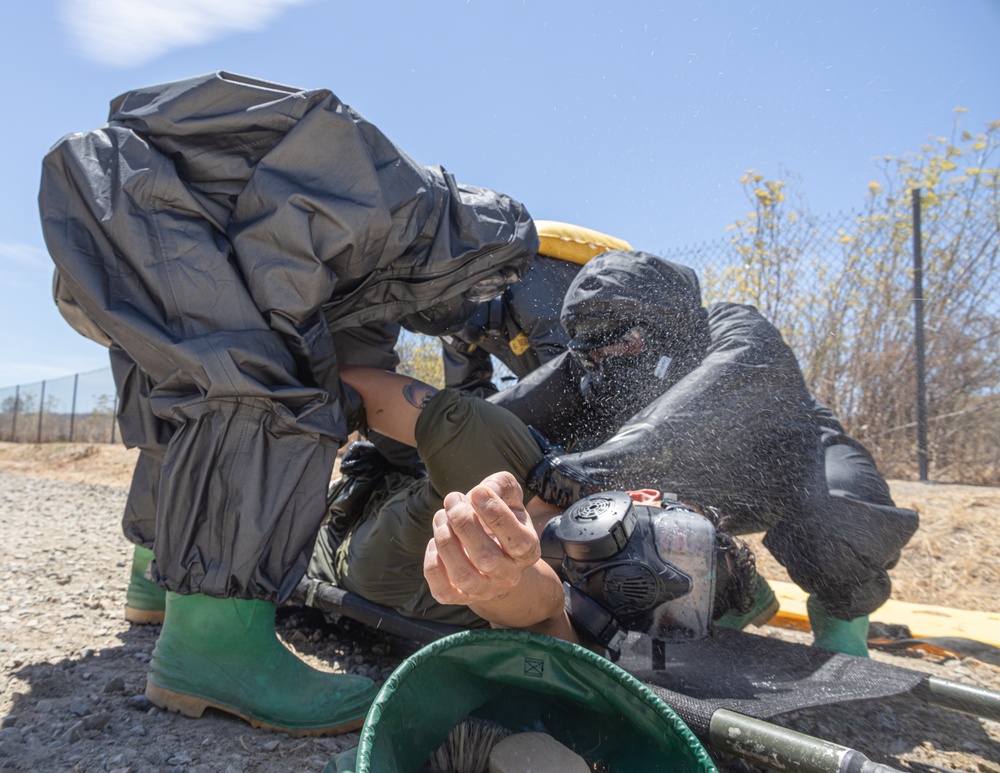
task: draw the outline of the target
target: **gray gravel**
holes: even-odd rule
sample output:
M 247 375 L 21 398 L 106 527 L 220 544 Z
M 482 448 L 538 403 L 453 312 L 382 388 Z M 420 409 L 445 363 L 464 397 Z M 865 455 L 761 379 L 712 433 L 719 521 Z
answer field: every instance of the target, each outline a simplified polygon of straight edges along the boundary
M 146 669 L 159 627 L 127 625 L 122 614 L 131 547 L 121 536 L 119 521 L 126 495 L 122 489 L 25 477 L 0 471 L 0 665 L 0 769 L 32 771 L 109 771 L 137 773 L 297 773 L 321 770 L 335 753 L 357 744 L 358 733 L 327 739 L 302 739 L 255 730 L 241 720 L 209 711 L 202 719 L 192 720 L 154 708 L 144 697 Z M 399 641 L 400 651 L 346 621 L 333 626 L 311 611 L 279 610 L 282 637 L 312 665 L 326 670 L 359 673 L 382 680 L 411 649 Z
M 31 478 L 0 471 L 0 769 L 40 771 L 114 771 L 118 773 L 232 773 L 320 771 L 334 754 L 357 744 L 357 732 L 333 739 L 301 739 L 255 730 L 236 718 L 210 713 L 198 721 L 154 709 L 143 696 L 146 668 L 159 628 L 128 625 L 121 616 L 131 547 L 123 540 L 118 523 L 126 495 L 123 489 Z M 904 770 L 1000 772 L 1000 724 L 928 708 L 906 697 L 797 712 L 778 719 L 782 724 L 859 749 L 871 757 Z M 279 610 L 279 631 L 288 644 L 316 667 L 364 674 L 382 681 L 414 647 L 398 640 L 384 638 L 347 620 L 331 624 L 312 610 Z M 1000 691 L 1000 670 L 977 661 L 876 653 L 881 660 Z M 767 628 L 768 635 L 809 641 L 807 635 Z

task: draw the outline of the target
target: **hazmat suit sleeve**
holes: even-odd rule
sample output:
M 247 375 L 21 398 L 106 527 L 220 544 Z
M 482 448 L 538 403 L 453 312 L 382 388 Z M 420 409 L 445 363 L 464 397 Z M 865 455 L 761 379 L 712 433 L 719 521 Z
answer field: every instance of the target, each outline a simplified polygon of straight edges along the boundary
M 605 436 L 612 431 L 613 425 L 609 418 L 595 414 L 587 403 L 580 397 L 579 384 L 584 373 L 573 357 L 564 352 L 527 375 L 515 385 L 491 397 L 490 401 L 507 408 L 526 424 L 534 428 L 550 441 L 565 448 L 571 448 L 581 435 L 604 430 Z
M 163 456 L 156 507 L 156 579 L 170 591 L 280 601 L 288 596 L 303 573 L 325 506 L 325 493 L 338 448 L 354 425 L 355 395 L 338 380 L 338 364 L 346 351 L 361 364 L 391 361 L 393 328 L 385 327 L 445 292 L 461 292 L 483 274 L 538 246 L 529 218 L 517 202 L 489 191 L 459 185 L 441 169 L 420 166 L 404 155 L 380 132 L 326 90 L 306 91 L 221 73 L 129 92 L 114 101 L 107 126 L 61 139 L 45 158 L 39 201 L 46 243 L 70 295 L 96 324 L 149 378 L 148 400 L 152 413 L 174 428 Z M 360 342 L 336 342 L 339 331 L 380 328 Z
M 776 329 L 751 307 L 724 303 L 712 309 L 709 316 L 710 344 L 699 364 L 684 375 L 668 372 L 662 392 L 622 425 L 611 437 L 593 448 L 560 456 L 563 466 L 592 481 L 595 489 L 629 489 L 651 487 L 677 494 L 685 501 L 724 507 L 726 514 L 761 523 L 776 518 L 789 494 L 805 485 L 821 485 L 821 480 L 810 482 L 810 474 L 822 468 L 818 431 L 808 417 L 809 396 L 794 356 Z

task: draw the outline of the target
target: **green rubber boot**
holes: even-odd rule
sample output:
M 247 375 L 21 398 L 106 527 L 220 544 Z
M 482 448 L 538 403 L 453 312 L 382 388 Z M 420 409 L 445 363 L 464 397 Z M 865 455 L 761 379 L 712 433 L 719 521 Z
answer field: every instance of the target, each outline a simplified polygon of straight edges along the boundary
M 864 658 L 868 657 L 867 639 L 869 627 L 869 618 L 864 616 L 845 621 L 833 617 L 813 595 L 807 599 L 807 611 L 814 637 L 814 645 L 823 649 Z
M 258 600 L 220 599 L 198 594 L 186 596 L 168 592 L 164 625 L 152 654 L 145 695 L 156 706 L 197 719 L 208 706 L 237 715 L 256 727 L 302 736 L 334 735 L 360 728 L 377 691 L 373 682 L 365 677 L 327 673 L 309 667 L 282 644 L 275 632 L 275 604 Z
M 153 551 L 136 544 L 134 549 L 129 583 L 126 591 L 125 620 L 135 624 L 162 624 L 164 618 L 165 602 L 165 591 L 150 580 L 146 579 L 145 573 L 154 556 Z
M 754 605 L 748 613 L 740 614 L 732 611 L 728 612 L 714 622 L 714 626 L 741 631 L 750 625 L 757 627 L 763 626 L 776 615 L 780 607 L 779 603 L 772 589 L 764 577 L 756 573 L 755 578 Z

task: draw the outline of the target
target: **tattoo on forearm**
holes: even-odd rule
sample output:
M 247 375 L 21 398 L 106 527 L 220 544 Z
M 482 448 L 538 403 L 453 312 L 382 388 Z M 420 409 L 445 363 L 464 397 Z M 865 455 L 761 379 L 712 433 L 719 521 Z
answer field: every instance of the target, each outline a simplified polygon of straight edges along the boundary
M 414 381 L 408 384 L 403 387 L 403 394 L 405 398 L 410 404 L 419 409 L 423 409 L 434 395 L 440 390 L 422 383 Z

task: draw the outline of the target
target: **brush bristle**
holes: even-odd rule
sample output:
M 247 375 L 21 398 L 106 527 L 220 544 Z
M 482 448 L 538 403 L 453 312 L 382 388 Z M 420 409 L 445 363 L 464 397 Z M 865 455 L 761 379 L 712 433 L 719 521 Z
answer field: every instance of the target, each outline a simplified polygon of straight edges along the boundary
M 490 754 L 495 745 L 511 734 L 509 730 L 497 723 L 474 717 L 468 717 L 453 728 L 440 748 L 431 755 L 429 769 L 432 773 L 487 773 Z

